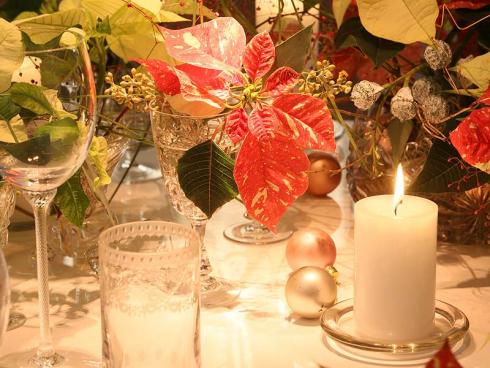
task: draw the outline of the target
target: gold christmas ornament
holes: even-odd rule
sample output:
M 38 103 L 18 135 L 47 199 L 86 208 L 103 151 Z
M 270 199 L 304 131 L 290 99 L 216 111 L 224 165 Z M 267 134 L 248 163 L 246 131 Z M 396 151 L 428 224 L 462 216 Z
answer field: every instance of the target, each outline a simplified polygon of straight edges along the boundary
M 312 266 L 308 266 L 299 269 L 290 274 L 289 278 L 286 285 L 285 294 L 287 302 L 292 311 L 304 318 L 318 318 L 324 310 L 334 304 L 337 294 L 337 288 L 335 280 L 325 269 Z
M 314 152 L 308 155 L 310 162 L 310 169 L 308 175 L 309 180 L 308 193 L 317 196 L 323 196 L 333 191 L 339 184 L 341 180 L 341 168 L 339 163 L 333 155 L 325 152 Z
M 295 270 L 305 266 L 316 266 L 322 268 L 334 264 L 336 257 L 336 248 L 333 240 L 328 233 L 317 229 L 309 228 L 296 231 L 287 241 L 286 252 L 286 258 L 289 265 L 293 270 Z

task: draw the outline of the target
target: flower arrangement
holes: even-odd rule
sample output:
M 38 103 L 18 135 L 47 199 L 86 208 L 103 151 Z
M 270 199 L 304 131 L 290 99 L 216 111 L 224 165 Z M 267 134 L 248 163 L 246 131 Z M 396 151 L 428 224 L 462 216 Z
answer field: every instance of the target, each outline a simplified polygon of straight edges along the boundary
M 220 206 L 239 194 L 249 214 L 270 229 L 274 229 L 287 207 L 307 190 L 309 162 L 304 150 L 308 148 L 335 151 L 332 116 L 323 98 L 334 101 L 336 95 L 350 92 L 351 84 L 344 71 L 334 78 L 335 65 L 320 61 L 315 70 L 301 73 L 286 65 L 280 65 L 284 53 L 292 54 L 288 43 L 293 43 L 311 29 L 304 30 L 281 45 L 275 46 L 268 33 L 258 33 L 246 44 L 243 27 L 234 18 L 222 17 L 192 27 L 177 30 L 161 29 L 171 61 L 153 59 L 137 60 L 152 77 L 153 84 L 140 72 L 133 70 L 131 76 L 124 76 L 120 84 L 115 84 L 111 73 L 106 77 L 110 87 L 105 91 L 117 101 L 129 107 L 152 109 L 162 104 L 168 105 L 177 113 L 205 116 L 227 112 L 226 124 L 218 127 L 213 135 L 217 141 L 225 134 L 240 148 L 234 167 L 220 166 L 219 157 L 224 154 L 212 139 L 209 143 L 219 153 L 202 162 L 209 170 L 197 169 L 195 175 L 207 176 L 208 186 L 198 189 L 206 195 L 192 195 L 196 188 L 181 180 L 181 186 L 188 197 L 209 216 Z M 188 150 L 180 160 L 178 171 L 185 167 L 186 161 L 204 148 L 201 144 Z M 216 166 L 221 171 L 213 184 L 223 187 L 224 196 L 214 196 L 211 186 L 211 176 L 215 175 Z M 293 55 L 304 63 L 306 54 Z M 234 177 L 234 181 L 230 186 L 229 177 Z M 186 176 L 194 174 L 185 171 Z

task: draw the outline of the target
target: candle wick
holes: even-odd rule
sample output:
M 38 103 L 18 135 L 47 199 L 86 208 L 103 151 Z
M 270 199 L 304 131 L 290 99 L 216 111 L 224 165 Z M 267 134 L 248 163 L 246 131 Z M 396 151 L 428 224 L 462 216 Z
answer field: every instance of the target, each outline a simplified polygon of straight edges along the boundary
M 396 217 L 397 215 L 397 211 L 399 206 L 403 203 L 403 199 L 400 199 L 400 200 L 396 205 L 394 209 L 394 213 Z

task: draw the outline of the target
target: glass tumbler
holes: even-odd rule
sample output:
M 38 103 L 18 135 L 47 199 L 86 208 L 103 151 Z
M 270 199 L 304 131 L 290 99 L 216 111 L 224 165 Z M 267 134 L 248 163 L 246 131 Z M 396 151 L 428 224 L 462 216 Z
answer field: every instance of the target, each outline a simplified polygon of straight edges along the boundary
M 200 305 L 199 301 L 200 275 L 199 240 L 194 230 L 181 225 L 159 221 L 125 223 L 106 230 L 99 236 L 99 250 L 103 341 L 103 360 L 106 368 L 163 367 L 196 368 L 200 366 L 200 338 L 199 325 Z

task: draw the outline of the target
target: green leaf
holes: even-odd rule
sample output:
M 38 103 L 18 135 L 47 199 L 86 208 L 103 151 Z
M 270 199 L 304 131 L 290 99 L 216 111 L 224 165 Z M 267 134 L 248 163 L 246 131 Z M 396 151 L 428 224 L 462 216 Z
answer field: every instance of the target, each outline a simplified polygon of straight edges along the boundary
M 100 136 L 95 136 L 92 140 L 89 150 L 88 157 L 95 167 L 97 171 L 97 176 L 94 180 L 94 185 L 96 188 L 100 186 L 109 185 L 111 182 L 111 178 L 107 172 L 108 158 L 108 145 L 107 141 L 104 137 Z
M 337 27 L 340 27 L 343 21 L 344 15 L 348 8 L 351 3 L 351 0 L 332 0 L 332 11 L 334 15 L 336 21 Z
M 102 21 L 100 18 L 97 20 L 96 27 L 96 32 L 97 32 L 102 35 L 105 34 L 111 34 L 111 29 L 109 20 L 109 16 L 106 16 Z
M 166 0 L 162 6 L 162 10 L 169 11 L 178 14 L 184 14 L 191 15 L 197 12 L 198 15 L 198 8 L 196 0 Z M 207 7 L 203 6 L 203 15 L 209 19 L 213 19 L 217 17 L 215 13 Z
M 78 127 L 76 121 L 70 118 L 64 118 L 59 120 L 53 121 L 43 125 L 36 129 L 33 136 L 37 137 L 45 135 L 49 135 L 51 142 L 59 141 L 63 145 L 69 145 L 73 143 L 79 136 L 79 132 Z
M 124 60 L 128 60 L 138 58 L 154 58 L 170 62 L 170 58 L 166 51 L 162 35 L 155 28 L 152 22 L 147 19 L 144 14 L 135 9 L 124 6 L 117 11 L 114 15 L 110 17 L 111 34 L 106 36 L 107 42 L 111 51 Z
M 272 67 L 271 72 L 283 66 L 288 66 L 299 72 L 303 71 L 306 59 L 307 56 L 310 50 L 312 31 L 312 25 L 309 25 L 296 33 L 285 41 L 276 46 L 276 57 L 274 65 Z
M 43 93 L 42 88 L 38 86 L 25 83 L 16 83 L 10 88 L 11 97 L 12 101 L 23 108 L 33 112 L 40 115 L 49 114 L 55 114 L 55 111 Z
M 387 40 L 371 35 L 363 26 L 359 18 L 352 18 L 343 23 L 336 35 L 335 40 L 335 45 L 337 49 L 347 48 L 348 47 L 357 46 L 364 54 L 370 58 L 377 67 L 381 65 L 387 60 L 397 55 L 404 47 L 404 45 L 400 43 Z
M 397 167 L 404 154 L 407 143 L 414 126 L 413 120 L 405 121 L 394 120 L 387 128 L 391 143 L 392 149 L 393 167 Z
M 83 190 L 80 181 L 80 171 L 79 171 L 62 185 L 58 189 L 54 202 L 68 221 L 79 227 L 83 226 L 86 211 L 90 203 L 88 198 Z
M 77 68 L 77 59 L 71 51 L 68 50 L 63 53 L 63 58 L 61 58 L 61 52 L 56 54 L 50 54 L 42 55 L 42 61 L 40 69 L 42 84 L 45 88 L 57 89 L 60 85 L 63 82 L 69 78 Z
M 187 197 L 209 217 L 220 207 L 234 198 L 238 195 L 238 189 L 233 177 L 233 173 L 234 161 L 229 157 L 212 141 L 208 140 L 186 151 L 182 157 L 178 160 L 177 171 L 180 185 Z
M 320 0 L 301 0 L 303 3 L 303 11 L 307 11 L 314 7 L 320 3 Z M 350 0 L 349 1 L 350 3 Z
M 28 139 L 25 126 L 23 121 L 20 115 L 16 115 L 8 120 L 4 120 L 0 119 L 0 141 L 8 143 L 16 143 L 25 141 Z
M 490 175 L 469 165 L 464 162 L 455 148 L 451 144 L 439 140 L 435 140 L 429 152 L 426 162 L 422 171 L 409 189 L 410 192 L 426 192 L 430 193 L 449 192 L 456 192 L 465 191 L 482 185 L 490 181 Z
M 159 11 L 158 22 L 168 23 L 175 22 L 185 22 L 190 21 L 190 20 L 179 15 L 173 12 L 168 11 L 163 9 Z
M 51 144 L 49 135 L 45 135 L 33 138 L 21 143 L 4 143 L 0 142 L 0 148 L 4 149 L 15 158 L 24 163 L 31 165 L 46 165 L 51 159 Z
M 69 28 L 78 25 L 84 25 L 86 20 L 86 14 L 84 10 L 80 8 L 71 9 L 50 14 L 46 14 L 31 18 L 19 20 L 13 23 L 19 27 L 21 31 L 26 33 L 34 43 L 40 44 L 45 43 L 60 35 Z
M 490 78 L 490 52 L 476 57 L 470 61 L 457 65 L 450 70 L 455 70 L 476 85 L 485 90 L 489 84 Z
M 420 41 L 425 43 L 432 44 L 432 39 L 436 38 L 436 19 L 439 13 L 439 8 L 436 0 L 358 0 L 357 2 L 360 18 L 365 29 L 372 35 L 393 41 L 409 44 Z
M 22 42 L 22 36 L 20 31 L 17 27 L 1 18 L 0 19 L 0 48 L 1 52 L 0 73 L 0 92 L 3 92 L 10 87 L 13 72 L 21 66 L 24 58 L 24 48 Z
M 2 120 L 9 121 L 20 112 L 20 108 L 13 103 L 9 94 L 2 94 L 4 95 L 0 95 L 0 119 Z

